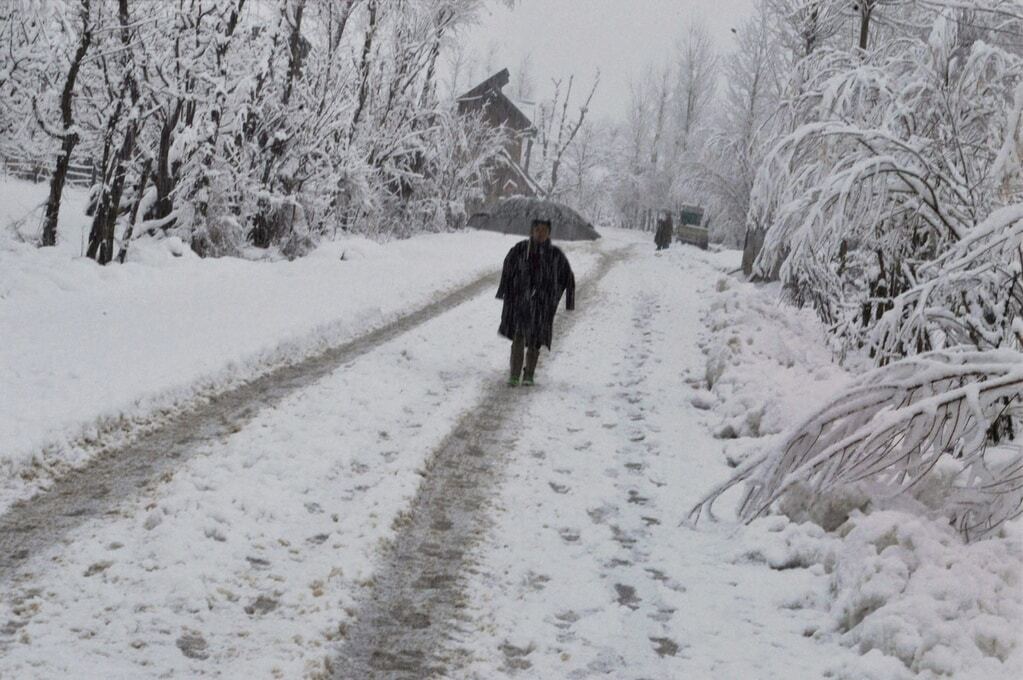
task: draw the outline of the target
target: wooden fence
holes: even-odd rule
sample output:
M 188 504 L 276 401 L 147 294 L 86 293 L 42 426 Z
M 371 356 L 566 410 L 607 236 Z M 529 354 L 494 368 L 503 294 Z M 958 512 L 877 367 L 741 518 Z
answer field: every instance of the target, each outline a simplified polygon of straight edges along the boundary
M 32 159 L 21 157 L 2 157 L 2 164 L 6 174 L 25 180 L 38 183 L 48 182 L 53 174 L 55 159 Z M 95 183 L 98 173 L 98 169 L 94 164 L 78 163 L 73 162 L 69 165 L 66 177 L 66 183 L 89 188 Z

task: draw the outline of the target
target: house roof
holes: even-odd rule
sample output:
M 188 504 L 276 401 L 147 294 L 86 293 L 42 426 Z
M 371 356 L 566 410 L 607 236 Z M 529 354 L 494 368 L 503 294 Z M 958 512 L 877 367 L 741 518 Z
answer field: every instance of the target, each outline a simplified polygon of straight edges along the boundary
M 506 151 L 502 150 L 500 154 L 502 158 L 505 162 L 520 179 L 530 190 L 536 196 L 544 197 L 546 192 L 540 186 Z
M 491 99 L 500 101 L 501 112 L 505 115 L 504 124 L 513 129 L 522 131 L 531 129 L 533 125 L 531 120 L 517 107 L 515 103 L 502 92 L 502 88 L 510 81 L 509 71 L 505 68 L 491 76 L 457 98 L 459 103 L 469 103 L 475 100 L 483 100 L 484 105 L 489 104 Z

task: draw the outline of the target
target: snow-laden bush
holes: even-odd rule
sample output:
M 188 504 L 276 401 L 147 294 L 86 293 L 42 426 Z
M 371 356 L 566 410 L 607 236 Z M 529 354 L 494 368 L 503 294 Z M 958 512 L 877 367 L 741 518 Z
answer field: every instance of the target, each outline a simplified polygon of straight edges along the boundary
M 939 257 L 919 267 L 910 288 L 896 297 L 868 336 L 872 353 L 882 363 L 907 354 L 950 346 L 972 345 L 982 350 L 1019 345 L 1020 317 L 1023 310 L 1023 286 L 1020 279 L 1023 269 L 1023 202 L 997 210 Z
M 863 345 L 871 326 L 892 305 L 892 300 L 921 281 L 926 267 L 983 225 L 999 209 L 1023 201 L 1023 54 L 992 44 L 1004 32 L 1020 34 L 1023 18 L 1018 6 L 991 0 L 975 4 L 994 11 L 967 16 L 965 10 L 922 8 L 914 20 L 931 22 L 929 34 L 906 29 L 902 36 L 880 43 L 873 51 L 818 49 L 803 64 L 786 113 L 794 120 L 793 132 L 778 139 L 756 177 L 748 223 L 767 228 L 766 240 L 754 269 L 765 278 L 779 274 L 791 299 L 813 307 L 854 349 Z M 977 31 L 982 16 L 993 22 L 989 32 Z
M 0 10 L 0 33 L 10 43 L 0 64 L 0 153 L 6 159 L 65 159 L 43 163 L 55 183 L 46 207 L 42 241 L 54 242 L 67 160 L 93 166 L 95 181 L 87 255 L 105 264 L 141 235 L 165 234 L 181 238 L 201 255 L 239 254 L 253 246 L 294 257 L 308 251 L 320 236 L 344 231 L 385 236 L 462 227 L 464 201 L 478 197 L 504 146 L 506 131 L 482 123 L 482 117 L 460 115 L 455 102 L 437 95 L 441 54 L 483 7 L 481 0 L 424 0 L 420 2 L 362 2 L 211 0 L 195 3 L 13 0 Z
M 899 361 L 860 376 L 809 418 L 788 432 L 780 444 L 742 466 L 733 477 L 712 491 L 690 514 L 695 519 L 723 493 L 740 482 L 748 483 L 738 513 L 747 522 L 766 513 L 791 489 L 803 484 L 819 496 L 859 482 L 869 482 L 893 497 L 906 492 L 930 475 L 941 461 L 950 460 L 957 468 L 956 479 L 943 500 L 943 511 L 968 540 L 985 536 L 1007 520 L 1023 514 L 1023 454 L 1015 442 L 993 445 L 993 427 L 1004 421 L 1016 428 L 1023 413 L 1023 354 L 1012 350 L 973 351 L 960 349 L 931 352 Z
M 841 642 L 861 655 L 837 661 L 827 677 L 837 680 L 935 680 L 948 677 L 1008 680 L 1019 677 L 1023 655 L 1023 588 L 1021 520 L 1007 522 L 981 540 L 969 541 L 947 520 L 957 512 L 977 517 L 976 498 L 989 502 L 1002 489 L 963 488 L 1004 466 L 1015 453 L 1003 444 L 987 447 L 974 463 L 974 475 L 964 471 L 965 460 L 952 452 L 939 455 L 917 481 L 895 479 L 896 468 L 864 479 L 821 486 L 813 475 L 792 481 L 773 507 L 778 513 L 752 518 L 734 537 L 736 563 L 758 562 L 777 570 L 807 570 L 797 578 L 807 587 L 778 602 L 782 609 L 802 609 L 806 635 Z M 903 365 L 902 396 L 889 400 L 898 389 L 872 395 L 880 386 L 871 381 L 899 363 L 850 381 L 841 367 L 833 364 L 822 325 L 811 313 L 778 303 L 773 286 L 763 287 L 723 278 L 711 300 L 702 341 L 714 385 L 694 393 L 693 400 L 722 421 L 709 423 L 714 430 L 742 421 L 746 409 L 766 409 L 781 434 L 744 432 L 746 439 L 729 445 L 728 461 L 742 465 L 742 456 L 755 447 L 775 451 L 792 442 L 802 423 L 817 423 L 821 413 L 840 414 L 845 406 L 845 424 L 851 424 L 860 407 L 873 396 L 879 406 L 873 417 L 861 416 L 869 427 L 924 405 L 926 389 L 909 389 L 922 374 Z M 965 381 L 970 364 L 916 357 L 934 376 L 960 373 Z M 838 430 L 825 426 L 800 442 L 809 446 L 815 437 L 840 439 Z M 987 399 L 978 383 L 976 399 L 968 398 L 961 411 L 965 416 Z M 767 475 L 770 470 L 763 464 L 753 475 Z M 993 361 L 996 353 L 972 351 Z M 844 464 L 840 454 L 829 463 Z M 948 390 L 935 389 L 932 397 Z

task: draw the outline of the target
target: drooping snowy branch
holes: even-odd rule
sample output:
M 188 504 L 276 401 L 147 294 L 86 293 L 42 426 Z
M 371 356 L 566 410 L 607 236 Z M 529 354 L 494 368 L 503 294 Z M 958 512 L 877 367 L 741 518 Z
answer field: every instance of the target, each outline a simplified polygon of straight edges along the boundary
M 865 374 L 792 431 L 776 448 L 744 465 L 735 475 L 706 496 L 689 514 L 695 522 L 725 491 L 744 481 L 747 487 L 739 506 L 739 516 L 747 522 L 765 513 L 794 485 L 806 485 L 819 495 L 842 486 L 867 481 L 883 488 L 892 496 L 905 492 L 933 471 L 942 456 L 954 461 L 959 469 L 944 506 L 949 518 L 967 538 L 979 538 L 1023 512 L 1023 453 L 1017 446 L 1001 447 L 991 441 L 993 424 L 1008 418 L 1017 424 L 1023 411 L 1023 354 L 1014 350 L 978 351 L 960 348 L 911 357 Z

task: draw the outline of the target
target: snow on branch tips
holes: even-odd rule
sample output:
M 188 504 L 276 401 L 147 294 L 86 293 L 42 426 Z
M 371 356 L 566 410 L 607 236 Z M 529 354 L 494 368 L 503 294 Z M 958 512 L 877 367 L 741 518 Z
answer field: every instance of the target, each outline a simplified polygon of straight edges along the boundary
M 898 361 L 865 374 L 786 435 L 778 447 L 742 466 L 731 478 L 713 490 L 690 511 L 689 518 L 694 523 L 724 493 L 743 481 L 747 485 L 737 513 L 747 523 L 769 511 L 786 493 L 797 487 L 808 488 L 816 498 L 854 484 L 869 484 L 875 496 L 890 499 L 910 491 L 924 479 L 941 475 L 948 484 L 940 509 L 967 540 L 984 537 L 1007 520 L 1023 515 L 1023 451 L 1013 437 L 1023 415 L 1023 354 L 1012 349 L 982 351 L 959 348 L 928 353 Z
M 799 63 L 782 110 L 788 132 L 778 135 L 755 179 L 750 198 L 748 227 L 763 233 L 763 247 L 752 269 L 759 278 L 780 278 L 790 299 L 799 305 L 811 305 L 852 351 L 870 343 L 871 326 L 887 311 L 927 291 L 913 290 L 939 274 L 927 273 L 928 265 L 953 249 L 996 212 L 1023 200 L 1023 180 L 1019 168 L 1023 114 L 1023 56 L 1018 49 L 1001 47 L 998 37 L 1006 31 L 1019 33 L 1020 26 L 990 11 L 966 17 L 958 7 L 919 7 L 912 16 L 930 31 L 902 33 L 876 42 L 870 51 L 825 47 L 814 50 Z M 880 363 L 905 354 L 967 341 L 977 346 L 999 345 L 972 326 L 962 339 L 888 348 Z M 943 313 L 956 315 L 947 305 Z
M 894 299 L 891 308 L 883 314 L 868 336 L 873 355 L 881 363 L 909 354 L 956 345 L 972 345 L 981 350 L 1020 345 L 1019 326 L 1023 303 L 1023 202 L 996 210 L 982 223 L 940 257 L 922 266 L 916 271 L 916 284 Z

